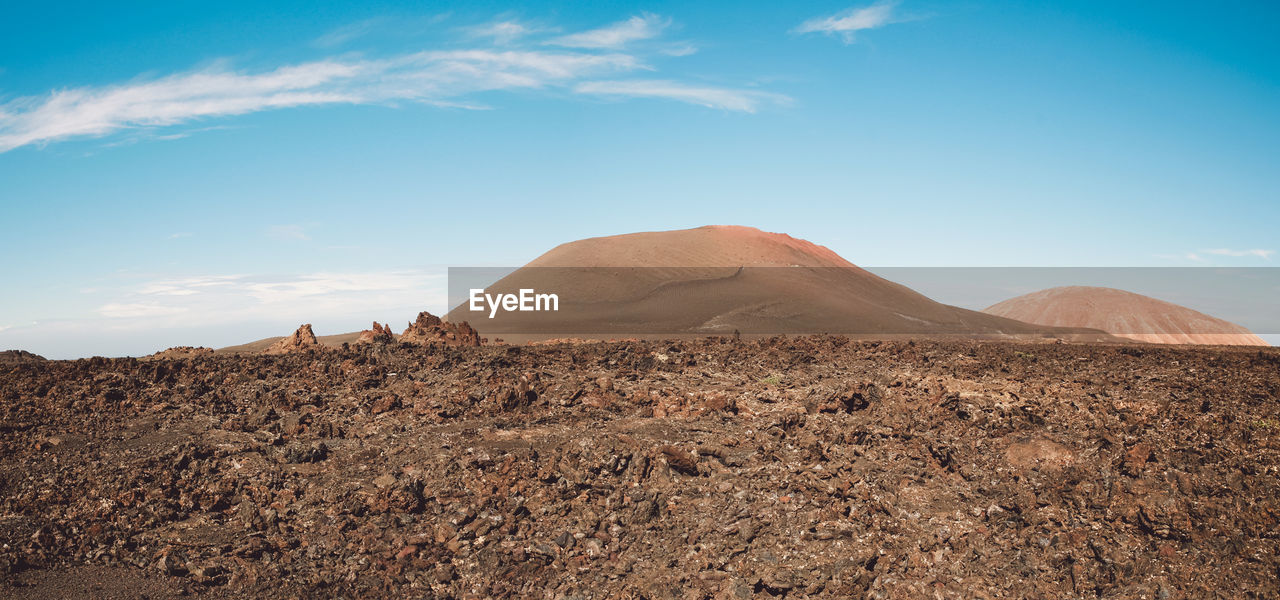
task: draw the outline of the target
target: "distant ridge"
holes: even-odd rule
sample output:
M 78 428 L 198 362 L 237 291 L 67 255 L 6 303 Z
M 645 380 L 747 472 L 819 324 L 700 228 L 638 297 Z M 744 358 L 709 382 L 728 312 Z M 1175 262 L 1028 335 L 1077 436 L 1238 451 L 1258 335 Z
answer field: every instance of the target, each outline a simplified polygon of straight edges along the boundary
M 13 363 L 35 361 L 45 361 L 45 357 L 23 350 L 7 350 L 5 351 L 0 351 L 0 364 L 7 363 Z
M 1186 307 L 1127 291 L 1107 287 L 1069 286 L 1046 289 L 1009 299 L 989 307 L 982 312 L 1042 325 L 1096 328 L 1121 337 L 1147 342 L 1167 344 L 1255 345 L 1265 346 L 1269 344 L 1245 328 Z

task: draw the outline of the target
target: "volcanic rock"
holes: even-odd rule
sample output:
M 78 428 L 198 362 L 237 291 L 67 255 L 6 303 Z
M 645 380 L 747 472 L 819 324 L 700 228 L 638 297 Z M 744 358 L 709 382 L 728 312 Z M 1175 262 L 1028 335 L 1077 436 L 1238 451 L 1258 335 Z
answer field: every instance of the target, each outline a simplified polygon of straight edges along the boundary
M 1099 329 L 1117 336 L 1146 342 L 1168 344 L 1270 345 L 1244 327 L 1179 305 L 1119 289 L 1087 286 L 1066 286 L 1047 289 L 1020 296 L 992 305 L 982 312 L 1041 325 L 1065 327 L 1083 327 Z
M 409 324 L 408 328 L 401 334 L 400 341 L 408 343 L 422 345 L 442 344 L 456 346 L 480 346 L 480 336 L 467 321 L 455 322 L 446 321 L 428 312 L 424 311 L 419 313 L 415 321 Z
M 24 350 L 8 350 L 0 352 L 0 364 L 9 363 L 14 363 L 32 361 L 42 361 L 46 360 L 44 357 Z
M 670 445 L 666 445 L 659 448 L 659 452 L 667 462 L 671 468 L 681 473 L 688 475 L 694 475 L 698 474 L 697 461 L 696 457 L 677 447 Z
M 649 598 L 1222 598 L 1270 598 L 1280 586 L 1280 418 L 1280 349 L 953 340 L 856 341 L 834 335 L 734 340 L 726 338 L 446 349 L 394 343 L 381 352 L 350 346 L 305 355 L 213 354 L 180 362 L 104 359 L 29 362 L 0 371 L 0 598 Z M 376 413 L 367 407 L 388 397 L 413 407 Z M 738 410 L 702 410 L 722 398 Z M 603 408 L 586 402 L 593 394 L 610 398 Z
M 183 359 L 186 359 L 210 355 L 214 353 L 213 349 L 205 347 L 176 346 L 152 354 L 145 357 L 141 360 Z
M 356 341 L 357 344 L 384 343 L 389 343 L 394 341 L 395 337 L 388 325 L 380 325 L 378 322 L 374 321 L 371 329 L 362 331 L 359 337 Z
M 313 332 L 310 324 L 302 324 L 294 333 L 287 337 L 282 339 L 262 352 L 265 354 L 281 354 L 304 351 L 313 348 L 318 348 L 320 345 L 316 337 Z

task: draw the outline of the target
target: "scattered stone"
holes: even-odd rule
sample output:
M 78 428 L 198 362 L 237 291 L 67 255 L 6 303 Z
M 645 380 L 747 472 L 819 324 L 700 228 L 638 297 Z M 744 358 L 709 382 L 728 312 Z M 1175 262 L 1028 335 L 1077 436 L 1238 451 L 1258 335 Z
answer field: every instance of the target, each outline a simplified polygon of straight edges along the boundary
M 316 442 L 307 443 L 295 443 L 286 448 L 284 456 L 287 463 L 314 463 L 324 460 L 328 455 L 329 451 L 327 446 L 322 442 Z
M 697 458 L 691 454 L 674 446 L 668 445 L 659 448 L 659 452 L 666 460 L 669 466 L 676 471 L 688 475 L 698 475 Z

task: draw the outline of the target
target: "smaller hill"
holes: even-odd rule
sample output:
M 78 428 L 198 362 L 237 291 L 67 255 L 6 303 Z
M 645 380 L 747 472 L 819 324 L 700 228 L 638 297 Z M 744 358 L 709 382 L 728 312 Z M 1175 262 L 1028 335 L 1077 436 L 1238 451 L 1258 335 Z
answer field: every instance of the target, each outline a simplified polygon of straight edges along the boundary
M 1040 325 L 1059 327 L 1082 327 L 1098 329 L 1114 335 L 1146 342 L 1166 344 L 1251 345 L 1270 345 L 1244 327 L 1176 304 L 1135 293 L 1112 288 L 1083 286 L 1068 286 L 1047 289 L 1012 298 L 986 308 L 983 312 L 994 315 Z

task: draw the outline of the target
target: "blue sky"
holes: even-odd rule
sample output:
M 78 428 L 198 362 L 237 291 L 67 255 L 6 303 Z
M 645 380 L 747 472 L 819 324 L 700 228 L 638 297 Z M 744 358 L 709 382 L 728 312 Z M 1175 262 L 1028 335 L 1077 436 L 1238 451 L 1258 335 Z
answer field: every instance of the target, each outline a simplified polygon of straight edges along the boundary
M 903 2 L 891 3 L 380 3 L 139 3 L 126 10 L 98 3 L 8 6 L 0 25 L 0 231 L 10 255 L 0 268 L 0 343 L 57 357 L 140 354 L 178 344 L 221 346 L 284 332 L 307 320 L 322 334 L 362 329 L 372 319 L 401 323 L 421 309 L 442 310 L 446 265 L 519 265 L 563 241 L 598 235 L 726 223 L 784 232 L 829 246 L 855 263 L 872 266 L 1273 266 L 1280 218 L 1280 8 L 1273 3 Z

